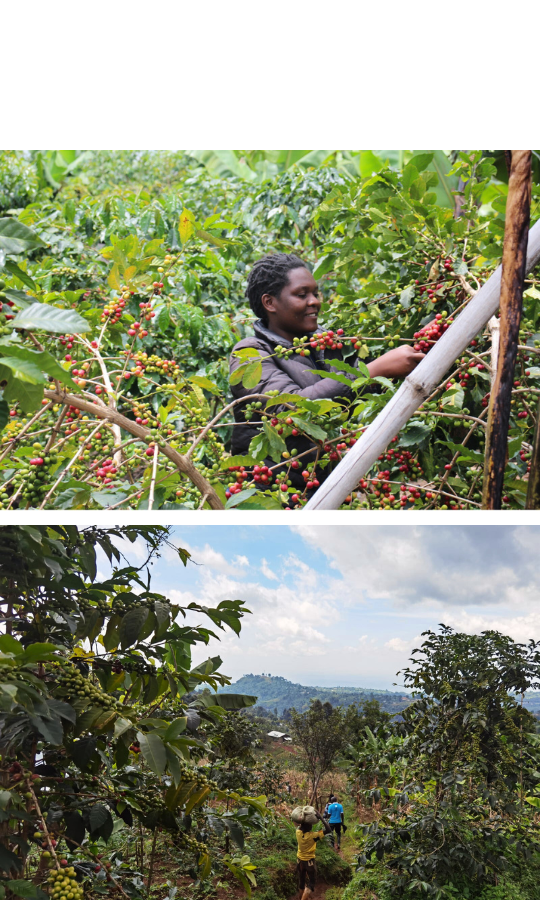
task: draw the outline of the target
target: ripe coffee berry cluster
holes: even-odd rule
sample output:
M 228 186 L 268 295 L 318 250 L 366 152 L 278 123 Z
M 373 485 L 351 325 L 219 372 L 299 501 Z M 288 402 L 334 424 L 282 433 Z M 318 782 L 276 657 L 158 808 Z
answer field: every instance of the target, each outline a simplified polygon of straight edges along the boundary
M 107 304 L 102 310 L 101 319 L 102 323 L 108 320 L 112 324 L 116 324 L 121 318 L 130 295 L 128 291 L 127 296 L 124 294 L 119 298 L 109 300 Z
M 314 470 L 310 471 L 311 470 L 307 468 L 301 472 L 303 478 L 304 478 L 306 490 L 310 490 L 314 488 L 318 488 L 320 486 L 320 482 L 314 474 Z
M 134 353 L 125 352 L 127 357 L 135 361 L 134 367 L 129 371 L 134 375 L 138 375 L 142 374 L 146 371 L 150 373 L 160 373 L 169 377 L 176 378 L 180 376 L 180 369 L 178 365 L 174 360 L 164 359 L 154 354 L 149 355 L 145 352 L 141 350 Z
M 110 485 L 113 481 L 114 476 L 117 474 L 117 469 L 112 458 L 106 458 L 95 470 L 96 477 L 102 480 L 104 485 Z
M 260 482 L 263 484 L 271 484 L 273 479 L 272 473 L 269 467 L 265 465 L 261 466 L 256 464 L 253 469 L 253 482 Z
M 329 330 L 312 336 L 309 342 L 309 346 L 314 349 L 319 349 L 324 350 L 325 348 L 334 349 L 342 349 L 343 345 L 340 339 L 344 333 L 344 329 L 340 328 L 336 332 Z
M 226 493 L 227 499 L 234 494 L 240 493 L 242 489 L 244 481 L 248 478 L 248 474 L 246 471 L 244 466 L 233 466 L 229 467 L 229 471 L 236 472 L 236 481 L 229 484 Z
M 446 319 L 445 314 L 438 313 L 433 321 L 427 324 L 417 332 L 414 333 L 415 343 L 413 349 L 419 352 L 427 353 L 431 348 L 439 339 L 453 321 L 452 319 Z

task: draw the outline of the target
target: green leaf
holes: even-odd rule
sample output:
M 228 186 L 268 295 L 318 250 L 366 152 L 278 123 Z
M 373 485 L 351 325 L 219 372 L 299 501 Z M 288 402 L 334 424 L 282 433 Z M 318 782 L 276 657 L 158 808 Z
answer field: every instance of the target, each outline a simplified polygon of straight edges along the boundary
M 253 466 L 256 462 L 255 458 L 248 455 L 236 455 L 227 458 L 221 461 L 220 468 L 222 470 L 226 470 L 234 466 Z
M 294 415 L 291 417 L 296 426 L 315 440 L 320 441 L 324 441 L 327 435 L 325 431 L 317 425 L 298 416 Z
M 318 375 L 322 378 L 327 378 L 341 383 L 351 389 L 353 383 L 350 378 L 345 375 L 340 374 L 323 370 L 312 370 L 314 374 Z
M 26 359 L 19 359 L 15 357 L 2 357 L 0 359 L 0 380 L 7 380 L 8 375 L 2 371 L 5 368 L 10 369 L 14 377 L 22 381 L 32 384 L 47 383 L 47 378 L 36 364 Z
M 240 824 L 226 819 L 225 822 L 229 830 L 231 838 L 238 847 L 242 850 L 244 849 L 244 835 L 243 830 Z
M 120 717 L 115 721 L 114 734 L 114 740 L 119 739 L 118 738 L 132 727 L 133 727 L 131 722 L 124 718 Z
M 73 381 L 70 375 L 56 360 L 48 351 L 34 351 L 27 348 L 12 343 L 6 349 L 9 353 L 9 357 L 14 357 L 20 360 L 26 361 L 36 366 L 49 375 L 76 391 L 81 390 Z M 0 366 L 4 361 L 4 357 L 0 357 Z M 4 349 L 0 346 L 0 352 Z
M 370 178 L 374 173 L 378 173 L 382 169 L 384 165 L 381 159 L 374 154 L 371 150 L 361 151 L 359 165 L 361 178 Z
M 312 273 L 314 278 L 317 279 L 330 272 L 335 267 L 335 255 L 331 254 L 326 254 L 319 259 Z
M 48 895 L 36 885 L 31 882 L 23 880 L 13 880 L 8 882 L 6 886 L 13 894 L 26 900 L 48 900 Z
M 230 374 L 229 379 L 229 384 L 234 385 L 239 384 L 242 380 L 244 376 L 246 371 L 252 364 L 244 363 L 239 366 Z
M 8 272 L 16 277 L 32 290 L 37 290 L 37 286 L 31 276 L 20 268 L 17 264 L 10 260 L 6 260 L 5 264 L 5 268 Z
M 443 407 L 450 407 L 457 410 L 462 409 L 464 401 L 464 390 L 459 386 L 450 388 L 443 396 L 442 401 Z
M 214 395 L 217 395 L 221 394 L 221 390 L 215 383 L 208 378 L 204 376 L 194 375 L 189 376 L 189 381 L 208 391 Z
M 4 429 L 7 424 L 9 420 L 9 406 L 6 401 L 3 397 L 0 401 L 0 432 Z
M 29 228 L 10 217 L 0 218 L 0 250 L 4 250 L 7 255 L 18 255 L 30 250 L 45 246 L 44 242 Z
M 40 330 L 53 333 L 71 333 L 78 334 L 91 330 L 91 325 L 74 310 L 66 309 L 35 302 L 31 304 L 25 309 L 20 311 L 10 323 L 11 327 L 32 330 Z
M 424 423 L 413 423 L 408 426 L 406 431 L 400 433 L 399 440 L 399 447 L 407 447 L 421 444 L 431 433 L 430 427 Z
M 136 644 L 149 615 L 149 611 L 146 607 L 138 606 L 131 609 L 123 616 L 119 631 L 120 645 L 123 648 L 129 647 Z
M 209 703 L 211 700 L 211 705 L 218 706 L 229 711 L 241 709 L 255 705 L 258 697 L 249 695 L 228 693 L 223 692 L 208 696 Z
M 0 652 L 5 653 L 9 653 L 19 655 L 23 654 L 23 648 L 20 642 L 18 641 L 9 634 L 2 634 L 0 637 Z
M 400 303 L 404 308 L 408 309 L 415 294 L 415 289 L 412 285 L 402 291 L 400 295 Z
M 277 499 L 270 493 L 263 493 L 260 489 L 253 492 L 249 491 L 251 495 L 233 505 L 237 506 L 241 505 L 242 509 L 248 509 L 259 510 L 264 509 L 277 510 L 283 510 L 283 506 L 279 499 Z M 241 494 L 236 494 L 235 497 L 239 498 Z M 248 491 L 242 492 L 247 495 Z
M 164 741 L 174 740 L 187 729 L 187 715 L 176 719 L 171 722 L 163 736 Z
M 110 812 L 103 804 L 96 804 L 90 809 L 88 817 L 89 828 L 90 834 L 94 837 L 102 836 L 106 842 L 111 833 L 114 826 Z
M 260 357 L 260 352 L 256 348 L 250 347 L 246 347 L 238 350 L 233 351 L 233 355 L 237 358 L 243 361 L 251 359 L 254 357 Z
M 69 748 L 69 753 L 75 764 L 82 771 L 84 771 L 90 762 L 95 752 L 97 744 L 97 737 L 85 737 L 73 742 Z
M 330 366 L 344 372 L 347 372 L 352 375 L 356 378 L 358 375 L 358 369 L 342 360 L 337 359 L 335 360 L 329 360 L 328 362 Z
M 229 497 L 225 506 L 226 509 L 234 508 L 257 493 L 258 492 L 256 488 L 251 488 L 239 492 Z
M 409 162 L 408 166 L 412 166 L 416 167 L 417 171 L 421 172 L 426 169 L 430 165 L 433 160 L 434 156 L 434 152 L 429 152 L 427 153 L 421 153 L 412 157 L 412 158 Z
M 149 767 L 158 777 L 164 773 L 167 761 L 166 750 L 162 740 L 157 734 L 153 733 L 145 734 L 139 731 L 137 734 L 137 739 L 146 762 Z
M 248 389 L 256 387 L 261 382 L 262 376 L 262 362 L 253 362 L 246 367 L 242 379 L 242 385 Z
M 413 165 L 409 164 L 403 169 L 402 176 L 402 182 L 404 190 L 408 190 L 411 184 L 417 179 L 418 175 L 418 169 Z
M 43 384 L 32 384 L 27 381 L 23 381 L 13 376 L 4 390 L 4 398 L 9 403 L 13 403 L 18 402 L 22 410 L 26 413 L 35 411 L 40 405 L 43 398 Z
M 286 449 L 286 443 L 273 427 L 265 420 L 263 423 L 263 431 L 269 445 L 269 456 L 276 462 L 281 462 L 282 454 Z
M 37 642 L 28 645 L 19 658 L 19 662 L 22 664 L 31 664 L 40 661 L 47 661 L 56 658 L 59 648 L 54 644 L 46 642 Z

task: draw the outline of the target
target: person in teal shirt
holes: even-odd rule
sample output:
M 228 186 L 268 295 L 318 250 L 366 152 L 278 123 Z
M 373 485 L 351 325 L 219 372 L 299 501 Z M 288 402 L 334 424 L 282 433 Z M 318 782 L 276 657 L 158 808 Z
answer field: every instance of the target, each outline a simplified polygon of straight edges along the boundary
M 343 806 L 333 794 L 327 807 L 329 822 L 330 827 L 335 834 L 334 845 L 335 850 L 339 850 L 341 841 L 341 835 L 342 827 L 345 831 L 344 814 Z

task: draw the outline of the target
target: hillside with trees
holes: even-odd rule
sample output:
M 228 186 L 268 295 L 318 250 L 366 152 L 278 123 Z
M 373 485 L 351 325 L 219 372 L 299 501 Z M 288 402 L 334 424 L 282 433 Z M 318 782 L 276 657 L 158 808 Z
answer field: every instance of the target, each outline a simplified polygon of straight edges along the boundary
M 429 351 L 500 264 L 509 184 L 504 151 L 290 151 L 94 152 L 50 151 L 0 152 L 0 509 L 302 509 L 319 478 L 297 442 L 314 441 L 320 471 L 330 472 L 349 452 L 400 388 L 396 378 L 371 377 L 365 363 L 404 343 Z M 478 509 L 482 503 L 486 424 L 496 352 L 492 329 L 481 329 L 449 367 L 427 400 L 393 437 L 341 506 L 348 509 Z M 309 400 L 300 395 L 255 397 L 247 417 L 261 417 L 261 429 L 243 456 L 230 455 L 234 412 L 227 362 L 236 342 L 252 334 L 254 316 L 245 298 L 246 278 L 254 262 L 270 251 L 296 253 L 312 268 L 322 296 L 320 337 L 275 352 L 288 357 L 321 349 L 346 355 L 327 377 L 353 387 L 348 401 Z M 540 278 L 537 267 L 526 276 L 511 395 L 502 507 L 515 510 L 525 507 L 540 388 Z M 233 380 L 251 390 L 260 383 L 262 362 L 243 350 Z M 530 224 L 540 218 L 540 158 L 533 154 Z M 298 469 L 302 488 L 292 486 L 291 474 Z
M 277 710 L 279 715 L 293 708 L 300 712 L 307 710 L 314 699 L 344 707 L 368 700 L 377 700 L 382 710 L 395 714 L 401 712 L 412 699 L 410 695 L 403 691 L 399 692 L 351 687 L 331 687 L 309 686 L 294 683 L 280 676 L 247 674 L 229 686 L 225 686 L 223 690 L 249 694 L 257 697 L 257 704 L 271 711 Z

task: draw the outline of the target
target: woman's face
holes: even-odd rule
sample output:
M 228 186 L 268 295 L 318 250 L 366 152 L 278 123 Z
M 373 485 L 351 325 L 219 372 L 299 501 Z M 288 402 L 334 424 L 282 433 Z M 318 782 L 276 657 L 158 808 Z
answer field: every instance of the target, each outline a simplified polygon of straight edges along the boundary
M 318 292 L 317 284 L 312 275 L 307 268 L 299 267 L 289 271 L 288 283 L 282 289 L 278 297 L 268 294 L 263 295 L 261 299 L 268 316 L 269 328 L 274 332 L 290 340 L 294 337 L 313 333 L 317 328 L 319 310 L 322 302 Z

